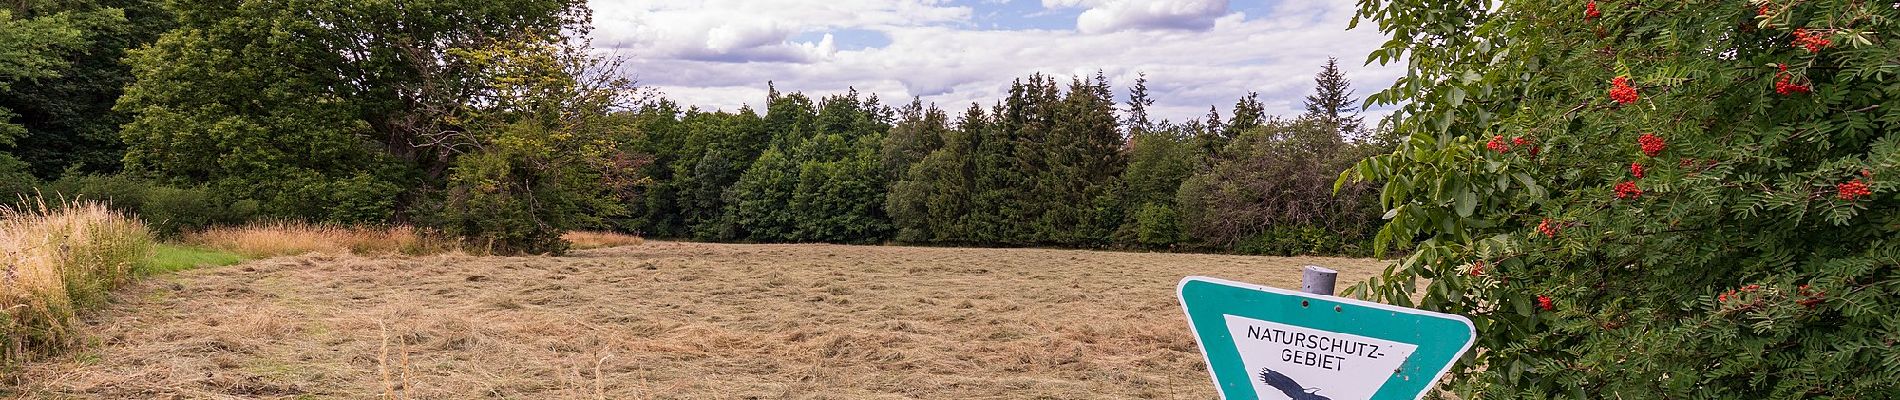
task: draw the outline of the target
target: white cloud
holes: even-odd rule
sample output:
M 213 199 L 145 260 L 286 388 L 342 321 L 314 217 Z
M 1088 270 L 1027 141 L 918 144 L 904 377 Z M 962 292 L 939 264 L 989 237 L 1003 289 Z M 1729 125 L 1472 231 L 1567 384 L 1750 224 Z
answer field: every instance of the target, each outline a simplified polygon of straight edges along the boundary
M 766 80 L 775 81 L 780 90 L 835 94 L 850 88 L 881 95 L 887 103 L 901 103 L 916 95 L 956 112 L 976 101 L 986 106 L 1001 97 L 1011 80 L 1041 71 L 1063 78 L 1103 71 L 1122 94 L 1140 71 L 1147 73 L 1158 117 L 1179 121 L 1202 117 L 1213 104 L 1227 116 L 1236 99 L 1251 91 L 1259 92 L 1270 113 L 1290 115 L 1303 112 L 1301 101 L 1312 88 L 1312 78 L 1328 56 L 1336 56 L 1361 97 L 1387 86 L 1402 73 L 1401 67 L 1359 66 L 1359 62 L 1386 38 L 1367 26 L 1350 32 L 1344 29 L 1354 10 L 1352 2 L 1282 2 L 1259 17 L 1225 12 L 1226 5 L 1202 30 L 1171 29 L 977 30 L 969 20 L 971 10 L 931 0 L 877 1 L 844 0 L 706 1 L 667 2 L 596 2 L 597 46 L 628 57 L 628 66 L 642 83 L 660 89 L 681 103 L 728 110 L 764 101 Z M 848 28 L 879 31 L 890 41 L 883 47 L 843 50 L 826 40 L 792 42 L 793 35 Z M 1121 0 L 1044 0 L 1043 6 L 1088 7 L 1090 11 L 1112 8 Z
M 791 40 L 797 34 L 841 28 L 880 29 L 966 20 L 971 12 L 968 8 L 939 6 L 936 0 L 592 0 L 588 3 L 595 10 L 593 35 L 596 46 L 631 50 L 631 56 L 652 59 L 677 59 L 720 62 L 819 62 L 837 51 L 831 40 L 800 42 Z
M 1212 27 L 1216 19 L 1228 13 L 1229 2 L 1225 0 L 1176 0 L 1168 1 L 1146 0 L 1044 0 L 1043 5 L 1048 8 L 1063 8 L 1088 7 L 1077 18 L 1077 29 L 1085 33 L 1101 33 L 1128 30 L 1168 29 L 1202 31 Z

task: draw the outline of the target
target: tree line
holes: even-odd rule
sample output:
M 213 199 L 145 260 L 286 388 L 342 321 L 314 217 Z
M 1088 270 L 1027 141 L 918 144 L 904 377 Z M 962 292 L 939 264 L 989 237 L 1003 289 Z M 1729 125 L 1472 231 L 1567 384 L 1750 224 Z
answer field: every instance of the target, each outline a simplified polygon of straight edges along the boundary
M 655 237 L 719 241 L 1170 248 L 1274 254 L 1357 253 L 1380 216 L 1368 182 L 1334 186 L 1336 175 L 1354 161 L 1391 148 L 1357 117 L 1349 83 L 1328 59 L 1303 116 L 1271 117 L 1254 93 L 1238 99 L 1228 118 L 1210 106 L 1209 115 L 1180 123 L 1152 118 L 1145 76 L 1119 94 L 1102 74 L 1064 78 L 1038 74 L 1016 79 L 1003 98 L 950 111 L 917 99 L 893 105 L 857 91 L 816 97 L 769 88 L 761 109 L 709 111 L 671 101 L 623 80 L 616 61 L 588 55 L 584 39 L 592 19 L 585 2 L 466 0 L 418 4 L 375 2 L 277 2 L 102 0 L 28 1 L 0 11 L 0 44 L 14 44 L 0 70 L 0 168 L 14 192 L 40 191 L 105 199 L 172 231 L 265 218 L 356 224 L 411 224 L 433 228 L 506 252 L 561 252 L 560 231 L 586 228 L 628 231 Z

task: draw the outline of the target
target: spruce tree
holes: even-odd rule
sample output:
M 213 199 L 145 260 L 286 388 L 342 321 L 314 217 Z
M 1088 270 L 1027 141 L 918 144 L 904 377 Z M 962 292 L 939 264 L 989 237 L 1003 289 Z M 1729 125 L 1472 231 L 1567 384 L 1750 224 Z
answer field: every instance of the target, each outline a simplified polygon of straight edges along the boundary
M 1210 106 L 1205 122 L 1193 121 L 1188 122 L 1189 130 L 1196 138 L 1204 160 L 1212 160 L 1216 158 L 1232 139 L 1224 134 L 1224 124 L 1216 106 Z
M 1316 84 L 1315 93 L 1305 98 L 1306 115 L 1337 126 L 1342 137 L 1359 134 L 1363 126 L 1363 118 L 1359 116 L 1354 106 L 1357 101 L 1353 96 L 1349 81 L 1339 69 L 1336 58 L 1329 58 L 1322 70 L 1315 78 Z
M 943 139 L 948 129 L 948 116 L 933 104 L 927 107 L 922 103 L 921 99 L 914 99 L 911 103 L 898 111 L 898 121 L 886 136 L 881 148 L 881 161 L 888 177 L 901 180 L 913 164 L 921 160 L 943 144 Z
M 1127 102 L 1127 116 L 1123 123 L 1127 130 L 1129 138 L 1153 130 L 1154 126 L 1148 115 L 1148 108 L 1154 104 L 1154 100 L 1147 93 L 1145 73 L 1141 72 L 1130 90 L 1129 98 Z
M 1226 123 L 1221 131 L 1224 139 L 1231 140 L 1248 130 L 1264 126 L 1267 117 L 1265 113 L 1264 106 L 1258 99 L 1258 92 L 1249 92 L 1246 96 L 1238 100 L 1234 107 L 1232 118 Z

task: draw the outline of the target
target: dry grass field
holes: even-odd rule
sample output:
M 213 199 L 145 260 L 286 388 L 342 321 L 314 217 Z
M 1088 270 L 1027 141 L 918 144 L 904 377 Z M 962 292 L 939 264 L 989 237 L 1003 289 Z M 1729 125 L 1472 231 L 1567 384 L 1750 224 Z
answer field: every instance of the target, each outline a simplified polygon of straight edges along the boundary
M 376 258 L 315 255 L 277 258 L 162 276 L 120 291 L 118 302 L 87 319 L 88 345 L 60 357 L 24 365 L 0 379 L 0 393 L 25 398 L 120 398 L 713 399 L 1209 399 L 1214 394 L 1172 292 L 1182 275 L 1197 274 L 1296 288 L 1299 264 L 1319 264 L 1339 269 L 1343 287 L 1383 267 L 1377 261 L 1328 258 L 1286 258 L 1023 249 L 971 249 L 813 245 L 739 245 L 651 242 L 634 246 L 582 251 L 568 257 L 393 256 Z

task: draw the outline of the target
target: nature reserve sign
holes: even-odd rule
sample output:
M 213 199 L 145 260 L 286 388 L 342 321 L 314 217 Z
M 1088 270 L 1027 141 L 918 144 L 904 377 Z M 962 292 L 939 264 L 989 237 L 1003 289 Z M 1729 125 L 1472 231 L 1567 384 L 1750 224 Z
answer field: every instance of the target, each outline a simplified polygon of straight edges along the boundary
M 1465 317 L 1329 296 L 1309 294 L 1206 277 L 1186 277 L 1178 285 L 1178 295 L 1222 399 L 1365 400 L 1415 400 L 1421 398 L 1456 359 L 1470 348 L 1476 331 Z

